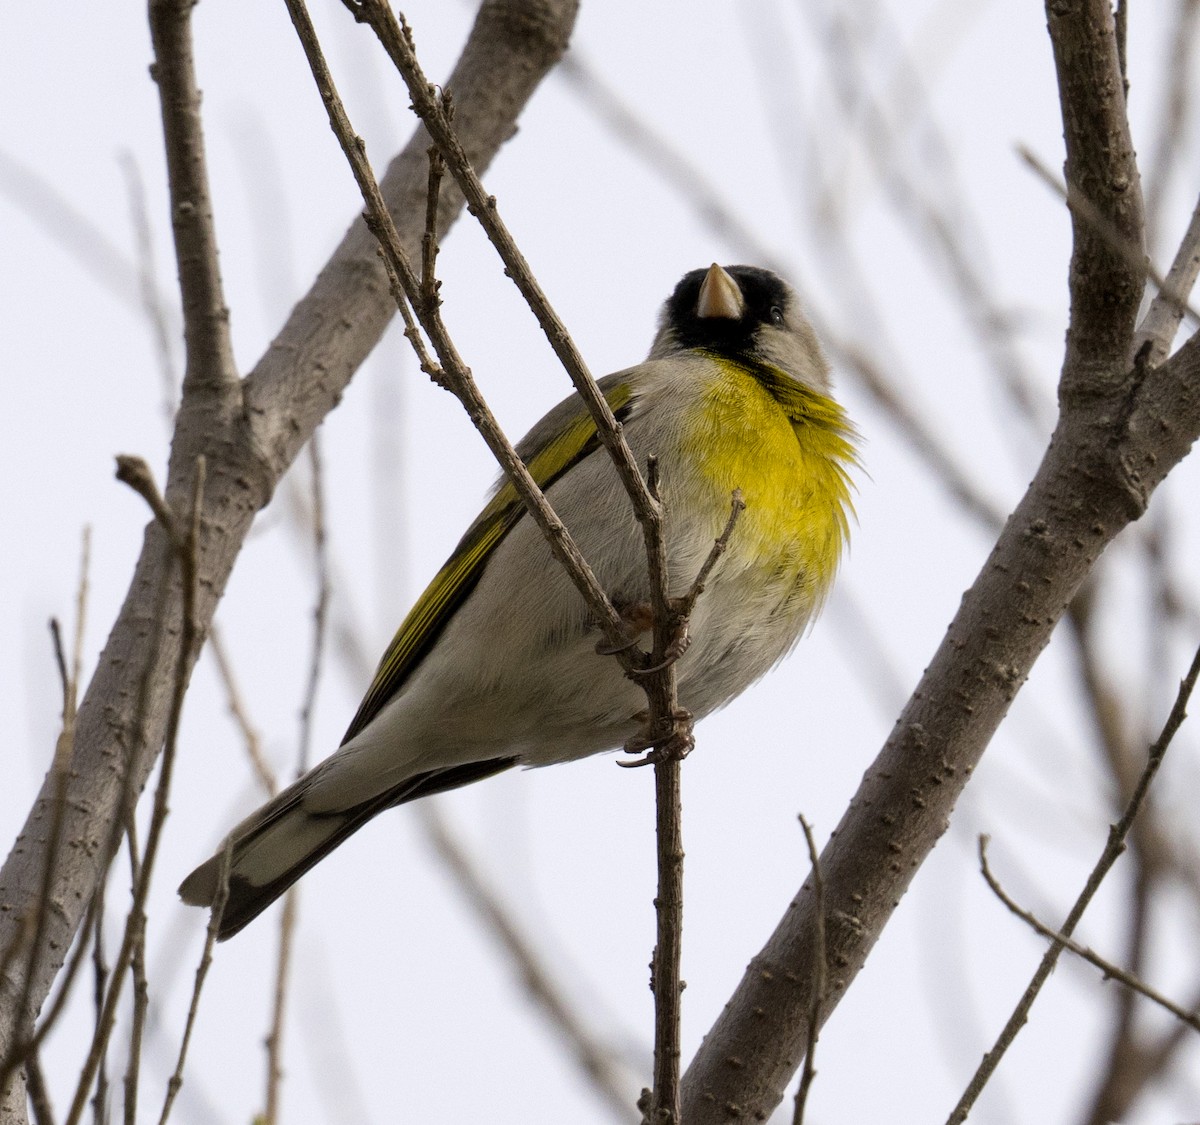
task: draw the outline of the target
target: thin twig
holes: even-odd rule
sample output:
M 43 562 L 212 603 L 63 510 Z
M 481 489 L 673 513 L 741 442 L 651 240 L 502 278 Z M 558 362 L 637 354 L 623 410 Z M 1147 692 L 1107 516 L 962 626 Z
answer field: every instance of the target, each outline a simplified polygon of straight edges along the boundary
M 76 614 L 71 663 L 71 692 L 70 707 L 73 716 L 77 708 L 82 672 L 84 638 L 86 630 L 86 625 L 89 591 L 89 579 L 91 552 L 91 527 L 85 524 L 81 534 L 81 551 L 79 581 L 77 585 L 75 606 Z
M 1192 1029 L 1200 1033 L 1200 1013 L 1187 1010 L 1164 996 L 1137 976 L 1123 969 L 1067 935 L 1044 924 L 1030 911 L 1022 907 L 1008 895 L 990 868 L 987 853 L 989 837 L 982 834 L 979 838 L 979 856 L 981 872 L 989 887 L 1009 910 L 1042 936 L 1063 947 L 1099 969 L 1105 977 L 1115 980 L 1163 1008 Z
M 219 930 L 220 922 L 228 897 L 228 881 L 232 860 L 233 840 L 229 839 L 226 843 L 218 870 L 217 892 L 213 902 L 204 945 L 195 975 L 193 989 L 175 1068 L 169 1080 L 158 1125 L 165 1125 L 183 1081 L 183 1070 L 198 1010 L 201 991 L 212 961 L 212 954 Z
M 260 1119 L 263 1125 L 274 1125 L 278 1121 L 283 1073 L 282 1057 L 288 983 L 298 906 L 298 889 L 293 887 L 286 893 L 280 917 L 278 950 L 275 967 L 270 1028 L 265 1039 L 266 1055 L 266 1084 L 265 1109 Z
M 438 217 L 441 185 L 445 170 L 445 160 L 435 145 L 429 149 L 429 169 L 427 186 L 425 231 L 422 237 L 421 288 L 425 302 L 431 305 L 437 301 L 438 282 L 436 277 L 435 262 L 440 249 L 438 239 Z M 449 95 L 444 93 L 443 99 L 449 113 Z
M 301 707 L 296 770 L 296 776 L 300 777 L 307 771 L 311 750 L 313 719 L 324 658 L 331 588 L 328 561 L 324 490 L 324 477 L 322 464 L 320 434 L 314 434 L 309 445 L 312 502 L 311 517 L 313 560 L 317 585 L 316 598 L 312 614 L 313 630 L 309 670 Z
M 114 964 L 100 1024 L 79 1078 L 67 1125 L 78 1125 L 89 1089 L 115 1023 L 119 995 L 134 952 L 139 916 L 143 916 L 155 859 L 166 815 L 184 696 L 186 692 L 188 661 L 198 638 L 197 605 L 201 519 L 206 471 L 205 457 L 195 459 L 190 517 L 186 532 L 180 537 L 175 518 L 160 499 L 167 522 L 164 526 L 172 538 L 181 572 L 182 599 L 180 644 L 174 672 L 159 779 L 155 792 L 147 840 L 119 953 Z M 121 475 L 120 468 L 117 475 L 146 498 L 153 511 L 158 491 L 147 471 L 145 479 L 135 472 L 131 480 Z M 126 458 L 125 463 L 132 466 L 138 459 Z
M 179 337 L 178 326 L 172 325 L 167 304 L 160 288 L 155 267 L 154 240 L 149 217 L 144 185 L 136 159 L 130 151 L 121 154 L 119 162 L 125 177 L 135 238 L 135 260 L 139 308 L 150 334 L 156 356 L 161 382 L 161 404 L 164 421 L 170 426 L 174 419 L 179 399 L 179 382 L 174 343 Z
M 236 679 L 230 658 L 225 646 L 223 634 L 214 623 L 210 631 L 208 646 L 216 662 L 219 676 L 225 689 L 227 706 L 239 730 L 254 773 L 267 796 L 273 796 L 278 788 L 277 779 L 262 750 L 261 738 L 251 719 Z
M 99 882 L 94 900 L 94 919 L 91 923 L 92 936 L 91 940 L 93 975 L 93 995 L 94 1017 L 92 1033 L 94 1037 L 101 1026 L 105 995 L 109 978 L 109 968 L 106 962 L 104 946 L 104 910 L 106 879 Z M 96 1125 L 104 1125 L 107 1108 L 108 1086 L 107 1068 L 102 1058 L 97 1070 L 93 1100 L 93 1115 Z M 86 920 L 81 932 L 86 935 L 89 929 Z
M 145 952 L 147 920 L 144 910 L 135 920 L 134 937 L 130 962 L 130 975 L 132 991 L 131 1025 L 124 1088 L 124 1113 L 125 1125 L 137 1125 L 137 1113 L 142 1046 L 149 1003 L 149 989 L 145 961 Z M 133 873 L 134 886 L 140 878 L 141 865 L 133 863 Z M 129 836 L 132 854 L 136 849 L 131 816 Z
M 655 1001 L 654 1084 L 644 1111 L 643 1125 L 678 1125 L 680 1118 L 680 1032 L 682 991 L 685 986 L 680 977 L 683 915 L 683 865 L 681 779 L 681 759 L 672 753 L 655 760 L 656 827 L 658 882 L 655 902 L 657 935 L 651 965 L 651 987 Z
M 57 618 L 51 617 L 49 625 L 55 662 L 59 675 L 62 694 L 62 716 L 64 723 L 68 722 L 72 711 L 71 704 L 72 689 L 71 674 L 67 664 L 62 636 L 61 625 Z
M 741 489 L 736 487 L 731 495 L 731 510 L 725 527 L 714 543 L 708 555 L 697 574 L 688 592 L 676 602 L 677 610 L 685 621 L 690 615 L 700 594 L 704 591 L 707 580 L 718 561 L 726 551 L 736 525 L 746 506 Z
M 1186 717 L 1186 707 L 1200 673 L 1200 648 L 1198 648 L 1187 674 L 1180 685 L 1175 702 L 1158 738 L 1150 748 L 1147 762 L 1121 817 L 1110 829 L 1106 846 L 1058 933 L 1060 937 L 1070 937 L 1104 879 L 1125 848 L 1125 842 L 1173 737 Z M 1027 1020 L 1029 1011 L 1057 962 L 1065 946 L 1056 938 L 1045 954 L 1030 983 L 991 1049 L 985 1055 L 958 1103 L 947 1119 L 947 1125 L 958 1125 L 965 1120 L 971 1108 L 1016 1036 Z
M 173 515 L 159 491 L 148 465 L 143 458 L 134 455 L 118 454 L 116 458 L 116 478 L 131 488 L 146 501 L 156 519 L 166 532 L 177 555 L 184 549 L 184 540 Z
M 420 370 L 425 374 L 438 386 L 453 393 L 442 368 L 429 352 L 426 343 L 409 302 L 400 278 L 382 245 L 377 252 L 386 272 L 390 291 L 405 325 L 404 334 L 417 357 Z
M 148 986 L 145 980 L 144 953 L 147 919 L 144 911 L 135 915 L 131 910 L 129 921 L 134 926 L 129 966 L 132 988 L 132 1006 L 129 1052 L 124 1082 L 125 1096 L 125 1125 L 135 1125 L 141 1048 L 148 1000 Z M 137 887 L 141 881 L 143 868 L 134 803 L 127 805 L 125 837 L 129 862 L 131 898 L 135 897 Z M 100 1059 L 100 1068 L 105 1066 L 108 1047 L 106 1043 Z
M 800 813 L 799 820 L 804 834 L 810 860 L 815 912 L 815 939 L 813 945 L 813 963 L 814 985 L 811 998 L 804 1063 L 794 1103 L 793 1125 L 803 1125 L 808 1094 L 817 1073 L 814 1060 L 820 1027 L 820 1012 L 826 991 L 828 970 L 826 961 L 824 883 L 812 828 L 804 816 Z

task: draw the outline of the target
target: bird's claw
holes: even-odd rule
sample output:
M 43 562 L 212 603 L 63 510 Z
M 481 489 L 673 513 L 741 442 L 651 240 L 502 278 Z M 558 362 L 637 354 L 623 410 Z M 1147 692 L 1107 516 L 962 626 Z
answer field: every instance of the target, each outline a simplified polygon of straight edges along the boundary
M 597 643 L 595 650 L 599 655 L 615 655 L 635 647 L 643 634 L 654 628 L 654 617 L 651 605 L 647 602 L 638 601 L 617 606 L 625 629 L 625 639 L 616 642 L 606 639 Z M 629 675 L 643 676 L 658 672 L 676 662 L 687 650 L 691 642 L 686 616 L 681 613 L 681 599 L 673 599 L 673 605 L 676 615 L 675 635 L 668 644 L 659 661 L 653 665 L 629 669 Z
M 680 658 L 687 650 L 691 643 L 691 636 L 686 627 L 686 623 L 682 623 L 676 635 L 666 648 L 662 660 L 653 665 L 639 668 L 633 670 L 634 674 L 641 676 L 652 674 L 668 667 Z
M 614 655 L 634 647 L 637 643 L 637 637 L 630 637 L 622 643 L 617 644 L 604 640 L 597 643 L 595 647 L 595 651 L 598 655 L 605 656 Z
M 632 760 L 619 760 L 618 765 L 629 768 L 651 765 L 670 760 L 682 761 L 694 748 L 695 742 L 691 729 L 692 714 L 684 708 L 677 708 L 668 721 L 655 730 L 647 728 L 630 738 L 623 746 L 623 753 L 643 756 Z
M 636 646 L 641 635 L 653 627 L 653 614 L 648 602 L 640 601 L 627 603 L 618 602 L 617 607 L 625 632 L 626 639 L 618 644 L 604 639 L 597 643 L 595 651 L 600 655 L 613 655 L 630 649 Z

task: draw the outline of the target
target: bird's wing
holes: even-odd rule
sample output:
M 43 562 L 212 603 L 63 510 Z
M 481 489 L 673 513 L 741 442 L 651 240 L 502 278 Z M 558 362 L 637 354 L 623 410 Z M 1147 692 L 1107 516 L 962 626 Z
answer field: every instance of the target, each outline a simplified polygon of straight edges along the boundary
M 372 682 L 343 739 L 343 745 L 363 730 L 395 695 L 432 646 L 457 609 L 475 587 L 495 549 L 527 511 L 509 480 L 503 478 L 492 498 L 404 620 L 380 662 Z M 516 448 L 543 492 L 600 444 L 594 421 L 576 394 L 552 409 Z M 626 371 L 599 380 L 607 403 L 619 420 L 624 420 L 632 407 L 633 389 Z

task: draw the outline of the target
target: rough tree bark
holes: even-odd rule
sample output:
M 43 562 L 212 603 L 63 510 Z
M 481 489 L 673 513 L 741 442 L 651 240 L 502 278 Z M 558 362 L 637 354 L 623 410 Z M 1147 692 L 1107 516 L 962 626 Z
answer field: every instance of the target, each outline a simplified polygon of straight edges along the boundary
M 358 219 L 249 376 L 238 379 L 225 339 L 227 315 L 222 300 L 199 135 L 198 98 L 186 64 L 188 5 L 151 1 L 151 17 L 158 56 L 154 70 L 163 96 L 175 231 L 187 330 L 187 372 L 172 444 L 164 497 L 175 512 L 186 513 L 197 456 L 206 458 L 198 607 L 199 637 L 204 638 L 252 520 L 381 335 L 395 310 L 372 237 Z M 150 523 L 129 590 L 80 708 L 43 935 L 39 948 L 12 958 L 0 986 L 0 1057 L 4 1057 L 30 1026 L 61 966 L 89 901 L 106 868 L 112 826 L 122 815 L 123 793 L 139 794 L 162 746 L 180 639 L 181 592 L 176 561 L 162 527 Z M 486 0 L 448 84 L 455 96 L 457 132 L 477 168 L 487 167 L 540 81 L 564 52 L 577 13 L 577 0 Z M 0 951 L 20 940 L 26 920 L 37 913 L 56 794 L 49 775 L 0 874 Z M 409 252 L 416 254 L 424 223 L 428 136 L 419 128 L 381 183 Z M 17 1123 L 27 1118 L 19 1079 L 0 1106 L 0 1122 Z M 462 210 L 461 194 L 447 181 L 439 210 L 443 233 Z M 189 670 L 200 651 L 187 655 Z

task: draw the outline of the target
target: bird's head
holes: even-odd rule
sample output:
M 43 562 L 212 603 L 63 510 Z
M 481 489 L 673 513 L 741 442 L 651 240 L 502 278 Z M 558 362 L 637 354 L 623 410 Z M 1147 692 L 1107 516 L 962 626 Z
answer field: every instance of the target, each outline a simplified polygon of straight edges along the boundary
M 829 391 L 828 367 L 811 326 L 801 312 L 796 292 L 781 278 L 769 270 L 740 264 L 723 268 L 715 263 L 707 269 L 694 270 L 683 277 L 664 306 L 650 359 L 660 359 L 684 350 L 703 350 L 750 365 L 767 364 L 777 367 L 822 394 Z

